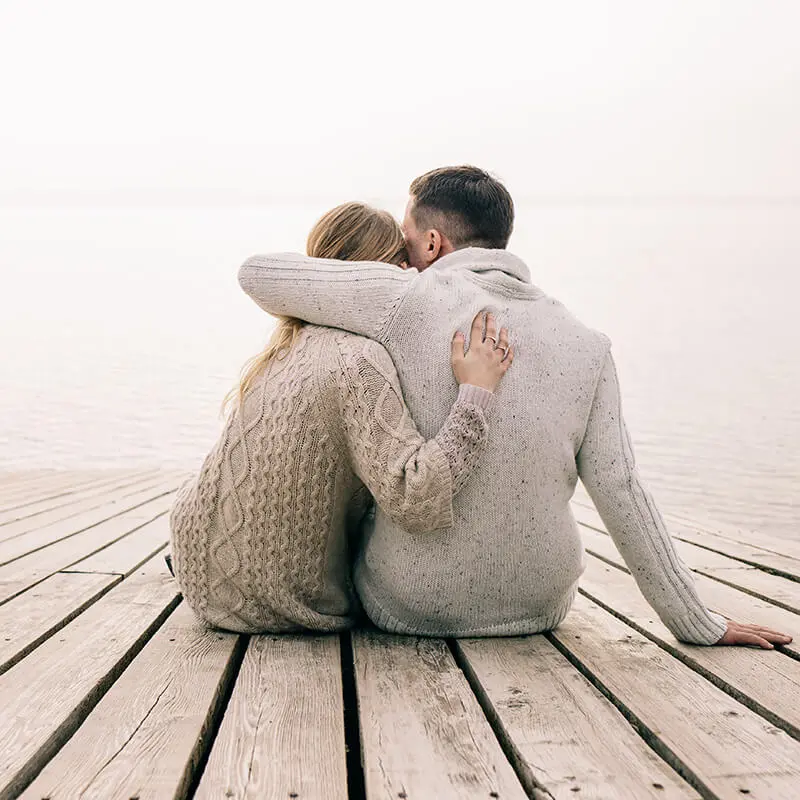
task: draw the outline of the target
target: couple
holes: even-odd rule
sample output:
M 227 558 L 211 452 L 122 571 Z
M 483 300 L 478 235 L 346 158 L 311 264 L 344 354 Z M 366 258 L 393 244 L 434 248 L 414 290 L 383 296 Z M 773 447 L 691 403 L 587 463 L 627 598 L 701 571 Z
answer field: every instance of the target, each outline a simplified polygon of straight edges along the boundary
M 529 634 L 555 628 L 569 612 L 584 567 L 582 543 L 568 503 L 580 476 L 645 597 L 677 638 L 695 644 L 749 644 L 766 647 L 792 638 L 756 625 L 737 624 L 706 608 L 636 470 L 608 339 L 583 325 L 532 283 L 526 264 L 505 250 L 513 227 L 513 201 L 502 183 L 476 167 L 449 167 L 431 171 L 412 182 L 402 231 L 389 214 L 351 202 L 321 218 L 308 237 L 308 257 L 292 254 L 252 257 L 239 269 L 240 286 L 263 310 L 282 318 L 266 351 L 250 361 L 219 441 L 205 460 L 198 476 L 181 489 L 171 515 L 171 540 L 176 576 L 189 606 L 208 625 L 241 632 L 336 631 L 355 625 L 363 609 L 375 625 L 392 633 L 457 637 Z

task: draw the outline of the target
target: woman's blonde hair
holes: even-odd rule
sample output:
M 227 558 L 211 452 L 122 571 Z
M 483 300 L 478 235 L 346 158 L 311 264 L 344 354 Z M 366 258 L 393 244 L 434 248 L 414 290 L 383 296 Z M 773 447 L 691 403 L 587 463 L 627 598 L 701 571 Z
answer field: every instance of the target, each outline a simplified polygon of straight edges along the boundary
M 407 259 L 404 238 L 397 222 L 389 213 L 358 202 L 349 202 L 336 207 L 321 217 L 311 230 L 307 240 L 306 250 L 309 257 L 357 261 L 385 262 L 401 266 Z M 264 350 L 246 362 L 243 368 L 239 384 L 228 393 L 223 404 L 223 413 L 233 401 L 241 402 L 259 375 L 274 360 L 282 360 L 290 352 L 305 324 L 299 319 L 279 316 L 279 322 Z

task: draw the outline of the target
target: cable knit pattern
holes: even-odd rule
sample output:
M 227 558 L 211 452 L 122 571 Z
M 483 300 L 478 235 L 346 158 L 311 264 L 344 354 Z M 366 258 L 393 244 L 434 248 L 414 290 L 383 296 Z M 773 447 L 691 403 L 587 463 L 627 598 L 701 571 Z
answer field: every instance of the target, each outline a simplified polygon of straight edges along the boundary
M 404 403 L 394 365 L 385 350 L 376 343 L 349 333 L 307 326 L 287 358 L 273 363 L 248 392 L 242 405 L 229 416 L 218 442 L 207 456 L 197 477 L 180 488 L 170 516 L 174 572 L 188 604 L 209 626 L 250 633 L 309 630 L 334 631 L 352 626 L 360 608 L 351 586 L 349 537 L 355 535 L 370 492 L 393 520 L 421 534 L 452 524 L 452 497 L 456 487 L 464 486 L 488 435 L 486 413 L 493 394 L 477 387 L 463 386 L 439 435 L 427 442 L 420 435 Z
M 379 509 L 355 561 L 354 584 L 367 613 L 376 624 L 392 632 L 435 636 L 524 635 L 556 627 L 568 612 L 584 568 L 583 546 L 569 505 L 578 477 L 583 480 L 644 595 L 677 638 L 699 644 L 713 644 L 725 633 L 726 621 L 703 606 L 689 571 L 678 557 L 662 519 L 638 475 L 623 420 L 608 338 L 581 325 L 565 308 L 532 284 L 526 265 L 507 251 L 468 248 L 445 256 L 422 273 L 375 263 L 345 263 L 290 254 L 254 256 L 239 269 L 240 286 L 266 311 L 294 316 L 322 325 L 336 325 L 384 344 L 398 371 L 408 406 L 422 433 L 464 465 L 472 465 L 474 456 L 463 453 L 468 437 L 451 422 L 445 423 L 455 392 L 447 357 L 454 328 L 467 332 L 473 316 L 482 309 L 492 310 L 511 331 L 517 359 L 498 389 L 491 437 L 471 479 L 454 498 L 452 526 L 421 537 L 407 531 L 392 512 Z M 451 432 L 456 432 L 459 444 L 448 443 Z M 461 488 L 455 476 L 453 490 Z

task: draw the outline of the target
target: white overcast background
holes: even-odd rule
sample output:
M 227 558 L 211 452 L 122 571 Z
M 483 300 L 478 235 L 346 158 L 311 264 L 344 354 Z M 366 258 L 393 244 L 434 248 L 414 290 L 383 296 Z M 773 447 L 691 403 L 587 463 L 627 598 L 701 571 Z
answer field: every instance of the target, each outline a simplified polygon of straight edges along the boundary
M 112 203 L 126 205 L 249 204 L 281 198 L 399 197 L 416 174 L 443 163 L 473 162 L 505 178 L 517 199 L 593 197 L 715 197 L 796 199 L 800 194 L 800 2 L 763 0 L 628 2 L 227 2 L 71 0 L 0 0 L 0 204 L 7 206 Z

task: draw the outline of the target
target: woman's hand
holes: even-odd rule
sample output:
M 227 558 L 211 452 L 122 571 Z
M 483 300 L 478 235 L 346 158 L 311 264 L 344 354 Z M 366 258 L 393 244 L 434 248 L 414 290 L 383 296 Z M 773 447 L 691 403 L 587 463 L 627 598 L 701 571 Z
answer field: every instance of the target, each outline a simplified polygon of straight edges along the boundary
M 514 352 L 509 343 L 508 330 L 502 327 L 498 336 L 495 318 L 490 312 L 485 314 L 486 331 L 484 337 L 484 312 L 480 312 L 473 320 L 468 351 L 464 351 L 465 338 L 463 332 L 457 331 L 452 341 L 452 367 L 455 377 L 459 384 L 471 384 L 493 392 L 513 362 Z
M 792 642 L 792 636 L 785 634 L 760 626 L 752 624 L 742 624 L 728 619 L 726 633 L 715 644 L 719 646 L 726 645 L 752 645 L 767 649 L 774 649 L 774 643 L 783 645 Z

